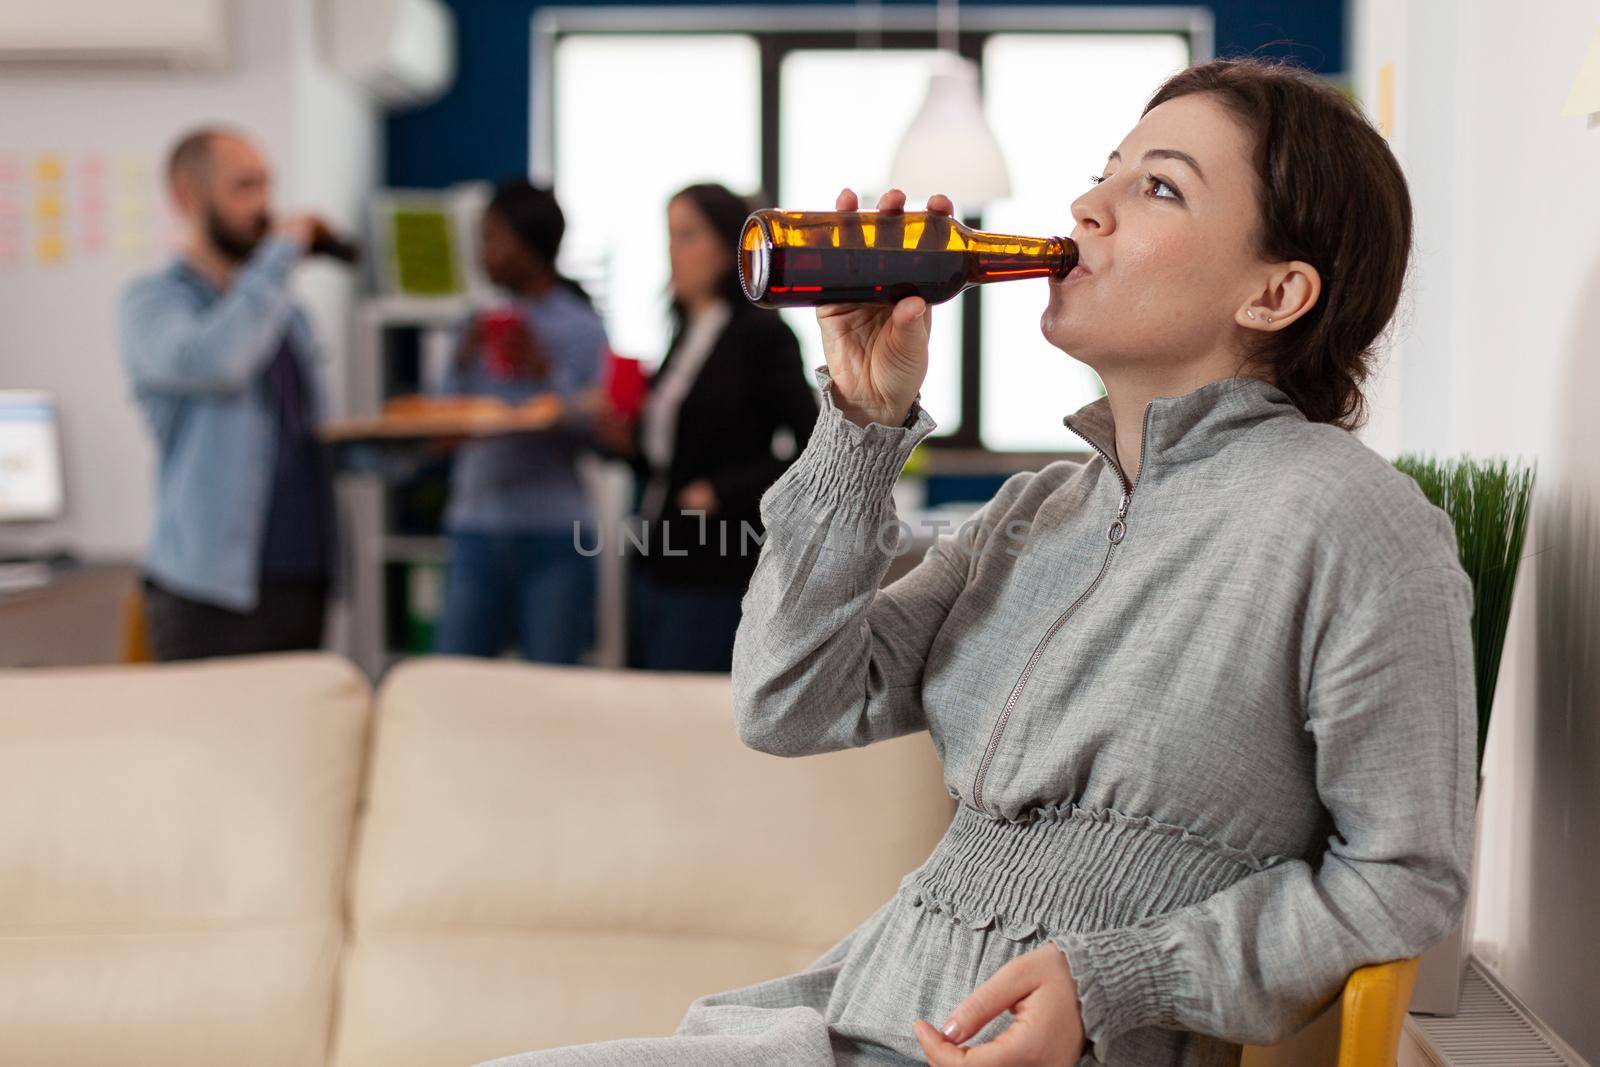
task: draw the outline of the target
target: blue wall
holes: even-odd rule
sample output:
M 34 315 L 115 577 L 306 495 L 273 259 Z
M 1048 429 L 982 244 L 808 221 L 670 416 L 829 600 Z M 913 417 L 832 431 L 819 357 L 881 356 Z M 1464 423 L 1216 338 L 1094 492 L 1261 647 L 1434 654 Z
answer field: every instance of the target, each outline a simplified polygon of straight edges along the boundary
M 433 105 L 392 115 L 387 128 L 387 183 L 392 186 L 439 187 L 460 180 L 501 177 L 526 172 L 528 160 L 531 19 L 540 4 L 533 0 L 445 0 L 455 13 L 459 47 L 457 79 L 451 91 Z M 1214 13 L 1217 55 L 1224 56 L 1243 54 L 1290 55 L 1314 70 L 1334 74 L 1345 71 L 1344 40 L 1345 0 L 1303 0 L 1289 5 L 1277 0 L 1220 0 L 1209 5 Z M 1139 6 L 1176 0 L 1106 0 L 1082 6 Z M 588 0 L 596 6 L 638 5 L 644 0 Z M 965 6 L 983 6 L 983 0 L 965 0 Z M 931 8 L 931 0 L 923 0 L 916 5 Z M 692 0 L 701 4 L 720 0 Z M 1013 4 L 1030 0 L 1002 0 Z

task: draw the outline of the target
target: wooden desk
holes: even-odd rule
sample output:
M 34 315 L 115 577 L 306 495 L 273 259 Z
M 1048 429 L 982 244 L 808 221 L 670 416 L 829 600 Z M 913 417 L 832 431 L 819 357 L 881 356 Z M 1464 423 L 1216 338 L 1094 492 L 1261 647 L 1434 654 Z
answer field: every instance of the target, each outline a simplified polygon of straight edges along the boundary
M 140 572 L 138 566 L 127 562 L 85 563 L 57 572 L 48 584 L 0 595 L 0 667 L 76 666 L 119 662 L 122 658 L 124 613 L 127 597 L 136 588 Z

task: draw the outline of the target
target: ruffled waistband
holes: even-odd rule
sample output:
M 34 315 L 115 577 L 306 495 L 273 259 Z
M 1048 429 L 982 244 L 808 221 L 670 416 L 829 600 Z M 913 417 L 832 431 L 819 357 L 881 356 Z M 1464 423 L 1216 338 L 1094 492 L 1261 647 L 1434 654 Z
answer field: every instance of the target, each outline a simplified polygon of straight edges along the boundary
M 994 820 L 963 804 L 928 860 L 901 883 L 910 903 L 946 913 L 970 929 L 997 928 L 1006 938 L 1021 940 L 1067 932 L 1118 928 L 1201 901 L 1274 862 L 1199 836 L 1181 827 L 1110 810 L 1063 806 L 1036 809 L 1030 820 L 1015 822 Z

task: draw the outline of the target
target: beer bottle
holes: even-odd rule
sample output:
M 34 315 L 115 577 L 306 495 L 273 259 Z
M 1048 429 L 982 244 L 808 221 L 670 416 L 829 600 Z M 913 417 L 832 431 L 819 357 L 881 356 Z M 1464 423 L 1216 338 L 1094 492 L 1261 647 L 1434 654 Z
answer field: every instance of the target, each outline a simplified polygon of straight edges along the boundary
M 309 254 L 324 255 L 348 263 L 356 263 L 360 257 L 360 252 L 357 246 L 338 234 L 319 218 L 315 222 L 311 244 L 307 250 Z
M 877 212 L 796 212 L 765 208 L 750 215 L 742 231 L 738 253 L 739 279 L 748 298 L 759 306 L 771 308 L 845 302 L 891 303 L 916 294 L 932 305 L 951 299 L 970 286 L 1022 278 L 1063 277 L 1077 264 L 1078 252 L 1072 239 L 1011 236 L 977 231 L 948 216 L 926 211 L 885 214 Z

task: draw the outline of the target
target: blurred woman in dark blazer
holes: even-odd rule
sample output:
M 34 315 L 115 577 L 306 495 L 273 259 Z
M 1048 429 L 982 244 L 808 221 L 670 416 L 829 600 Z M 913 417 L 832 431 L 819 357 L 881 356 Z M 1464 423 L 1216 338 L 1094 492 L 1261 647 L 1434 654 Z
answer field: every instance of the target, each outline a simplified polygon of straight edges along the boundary
M 668 204 L 673 333 L 668 353 L 654 377 L 641 416 L 629 432 L 613 435 L 613 448 L 630 457 L 639 480 L 640 548 L 630 561 L 629 661 L 631 666 L 662 670 L 729 671 L 741 600 L 760 551 L 759 498 L 807 443 L 819 408 L 802 366 L 798 339 L 776 312 L 755 307 L 744 297 L 737 278 L 735 248 L 750 207 L 745 200 L 719 184 L 694 184 L 677 193 Z

